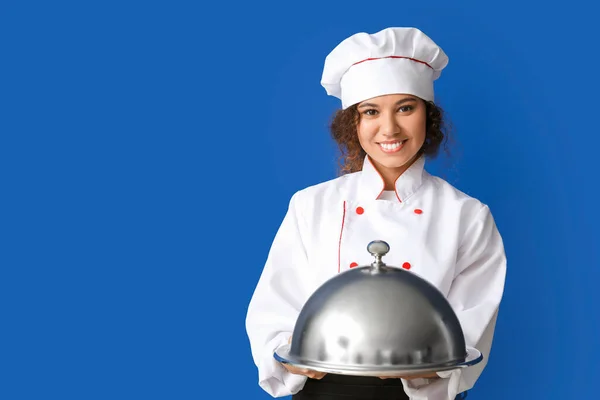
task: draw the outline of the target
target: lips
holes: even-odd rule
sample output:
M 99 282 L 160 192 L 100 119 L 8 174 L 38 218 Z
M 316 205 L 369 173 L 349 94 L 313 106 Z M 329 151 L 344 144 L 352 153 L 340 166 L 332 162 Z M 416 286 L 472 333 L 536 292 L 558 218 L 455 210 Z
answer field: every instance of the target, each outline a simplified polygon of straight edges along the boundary
M 401 140 L 381 142 L 378 143 L 379 147 L 381 148 L 383 152 L 388 153 L 394 153 L 400 151 L 403 147 L 407 139 L 403 140 Z

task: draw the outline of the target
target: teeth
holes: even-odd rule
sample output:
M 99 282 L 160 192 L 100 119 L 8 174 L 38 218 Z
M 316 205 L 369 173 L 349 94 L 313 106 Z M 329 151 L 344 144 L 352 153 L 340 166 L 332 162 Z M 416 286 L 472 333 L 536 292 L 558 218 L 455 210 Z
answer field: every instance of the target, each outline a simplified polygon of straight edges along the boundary
M 383 148 L 386 150 L 394 150 L 401 146 L 402 142 L 396 142 L 392 144 L 386 144 L 382 143 L 380 144 L 382 148 Z

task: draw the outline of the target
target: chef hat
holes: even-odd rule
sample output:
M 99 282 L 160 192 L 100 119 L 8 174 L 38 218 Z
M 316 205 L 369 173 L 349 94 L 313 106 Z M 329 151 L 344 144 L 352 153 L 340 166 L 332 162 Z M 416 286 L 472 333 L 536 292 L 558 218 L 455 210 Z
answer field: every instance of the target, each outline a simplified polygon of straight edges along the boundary
M 341 100 L 343 109 L 365 100 L 382 95 L 400 93 L 414 95 L 428 101 L 434 101 L 433 81 L 439 77 L 443 68 L 448 64 L 448 58 L 441 48 L 422 32 L 415 28 L 388 28 L 374 34 L 357 33 L 341 42 L 326 58 L 321 83 L 329 95 L 335 96 Z

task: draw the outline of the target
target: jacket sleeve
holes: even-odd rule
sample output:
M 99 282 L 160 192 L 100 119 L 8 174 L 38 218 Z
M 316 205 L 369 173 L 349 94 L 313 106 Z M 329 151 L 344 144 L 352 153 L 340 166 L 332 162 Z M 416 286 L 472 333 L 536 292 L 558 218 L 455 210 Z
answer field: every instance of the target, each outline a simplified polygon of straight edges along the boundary
M 302 238 L 303 222 L 300 212 L 299 192 L 291 198 L 287 212 L 275 236 L 262 272 L 248 307 L 246 319 L 246 327 L 253 359 L 258 371 L 258 385 L 273 397 L 289 396 L 301 390 L 306 382 L 306 377 L 289 373 L 273 356 L 274 350 L 287 343 L 292 334 L 299 313 L 308 296 L 305 282 L 306 278 L 307 254 Z
M 405 381 L 406 392 L 414 400 L 453 400 L 457 394 L 473 388 L 489 359 L 499 306 L 503 295 L 506 273 L 506 257 L 503 242 L 489 208 L 484 204 L 465 233 L 458 252 L 454 279 L 448 294 L 447 298 L 460 320 L 467 345 L 475 348 L 482 352 L 483 360 L 475 366 L 437 373 L 443 379 Z

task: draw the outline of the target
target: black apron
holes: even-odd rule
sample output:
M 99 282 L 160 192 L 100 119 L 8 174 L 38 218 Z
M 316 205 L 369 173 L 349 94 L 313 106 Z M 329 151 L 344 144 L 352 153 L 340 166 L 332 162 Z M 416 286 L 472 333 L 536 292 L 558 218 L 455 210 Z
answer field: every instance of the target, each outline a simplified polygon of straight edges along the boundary
M 405 394 L 401 379 L 381 379 L 377 377 L 362 377 L 346 376 L 331 374 L 327 374 L 321 380 L 317 380 L 308 378 L 304 388 L 298 393 L 292 396 L 292 400 L 409 400 L 409 397 Z M 458 396 L 456 399 L 462 399 L 466 398 L 466 392 Z

